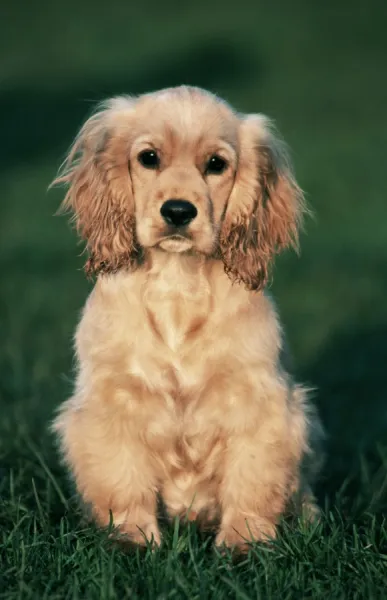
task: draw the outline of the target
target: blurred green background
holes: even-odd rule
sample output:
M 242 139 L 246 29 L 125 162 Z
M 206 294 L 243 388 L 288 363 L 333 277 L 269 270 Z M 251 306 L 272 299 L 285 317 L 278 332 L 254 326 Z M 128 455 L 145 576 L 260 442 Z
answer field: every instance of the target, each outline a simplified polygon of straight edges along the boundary
M 18 464 L 21 479 L 28 474 L 30 453 L 26 440 L 32 440 L 55 472 L 61 472 L 46 428 L 54 410 L 71 389 L 73 331 L 89 288 L 81 270 L 80 248 L 65 219 L 53 217 L 62 196 L 62 191 L 46 191 L 76 132 L 97 101 L 115 93 L 135 94 L 184 83 L 206 87 L 226 98 L 241 111 L 265 112 L 274 119 L 292 150 L 297 176 L 316 217 L 308 221 L 300 259 L 288 253 L 278 261 L 273 285 L 299 376 L 318 388 L 316 398 L 329 435 L 329 456 L 321 489 L 335 491 L 356 465 L 363 450 L 371 461 L 378 441 L 387 444 L 387 208 L 386 196 L 387 104 L 387 5 L 386 1 L 348 2 L 300 0 L 254 1 L 137 2 L 43 1 L 2 3 L 0 21 L 1 200 L 0 205 L 1 317 L 0 376 L 0 465 L 3 475 Z

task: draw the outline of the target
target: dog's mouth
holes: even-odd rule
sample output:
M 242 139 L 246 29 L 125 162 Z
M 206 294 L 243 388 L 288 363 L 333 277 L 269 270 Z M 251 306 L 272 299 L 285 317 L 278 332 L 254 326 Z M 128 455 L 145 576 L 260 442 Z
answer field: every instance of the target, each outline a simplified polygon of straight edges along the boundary
M 191 250 L 193 246 L 192 240 L 184 236 L 180 235 L 172 235 L 162 239 L 159 243 L 159 246 L 164 250 L 168 252 L 182 253 Z

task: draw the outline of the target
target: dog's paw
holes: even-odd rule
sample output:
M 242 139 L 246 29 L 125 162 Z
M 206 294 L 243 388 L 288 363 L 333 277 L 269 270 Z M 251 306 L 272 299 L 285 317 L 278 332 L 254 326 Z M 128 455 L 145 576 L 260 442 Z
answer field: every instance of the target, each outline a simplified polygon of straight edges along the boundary
M 320 520 L 321 516 L 321 511 L 313 497 L 307 497 L 303 499 L 301 507 L 301 512 L 300 510 L 302 520 L 312 525 L 316 523 Z
M 267 519 L 257 518 L 252 518 L 244 519 L 240 518 L 235 520 L 226 526 L 222 526 L 215 540 L 216 546 L 221 547 L 227 547 L 242 552 L 246 552 L 249 548 L 252 542 L 268 542 L 276 537 L 276 525 Z
M 149 545 L 154 548 L 161 544 L 161 535 L 156 520 L 141 524 L 130 523 L 127 519 L 118 525 L 115 534 L 112 534 L 122 543 L 128 545 L 137 545 L 145 547 Z

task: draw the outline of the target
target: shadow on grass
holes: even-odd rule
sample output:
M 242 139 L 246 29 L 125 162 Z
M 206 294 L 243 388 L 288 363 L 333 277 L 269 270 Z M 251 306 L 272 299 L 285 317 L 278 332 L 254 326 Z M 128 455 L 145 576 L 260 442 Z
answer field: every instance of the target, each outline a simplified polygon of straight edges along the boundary
M 328 435 L 326 462 L 319 490 L 320 499 L 327 498 L 329 506 L 333 504 L 339 495 L 343 504 L 350 510 L 357 509 L 380 513 L 387 508 L 387 325 L 367 331 L 352 330 L 335 335 L 302 375 L 318 388 L 317 399 L 320 414 Z
M 262 78 L 262 66 L 254 61 L 249 47 L 237 46 L 224 39 L 202 39 L 199 45 L 164 57 L 160 56 L 150 64 L 144 64 L 139 71 L 130 70 L 112 78 L 107 77 L 97 80 L 86 80 L 82 86 L 59 91 L 24 88 L 10 90 L 0 95 L 0 113 L 7 116 L 2 126 L 2 147 L 0 168 L 5 169 L 26 161 L 33 160 L 37 157 L 58 155 L 58 163 L 74 137 L 77 129 L 96 103 L 107 97 L 118 94 L 138 94 L 165 87 L 183 84 L 195 85 L 211 89 L 215 92 L 221 92 L 225 87 L 236 86 L 252 78 L 256 80 Z

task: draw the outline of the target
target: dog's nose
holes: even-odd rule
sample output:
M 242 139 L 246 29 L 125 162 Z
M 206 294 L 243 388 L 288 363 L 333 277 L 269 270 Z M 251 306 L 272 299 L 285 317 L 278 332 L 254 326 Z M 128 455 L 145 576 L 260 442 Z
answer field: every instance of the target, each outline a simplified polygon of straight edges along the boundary
M 192 221 L 197 215 L 197 210 L 195 206 L 188 201 L 179 199 L 173 200 L 172 199 L 165 202 L 161 207 L 160 211 L 162 216 L 167 223 L 176 227 L 181 227 L 186 225 Z

